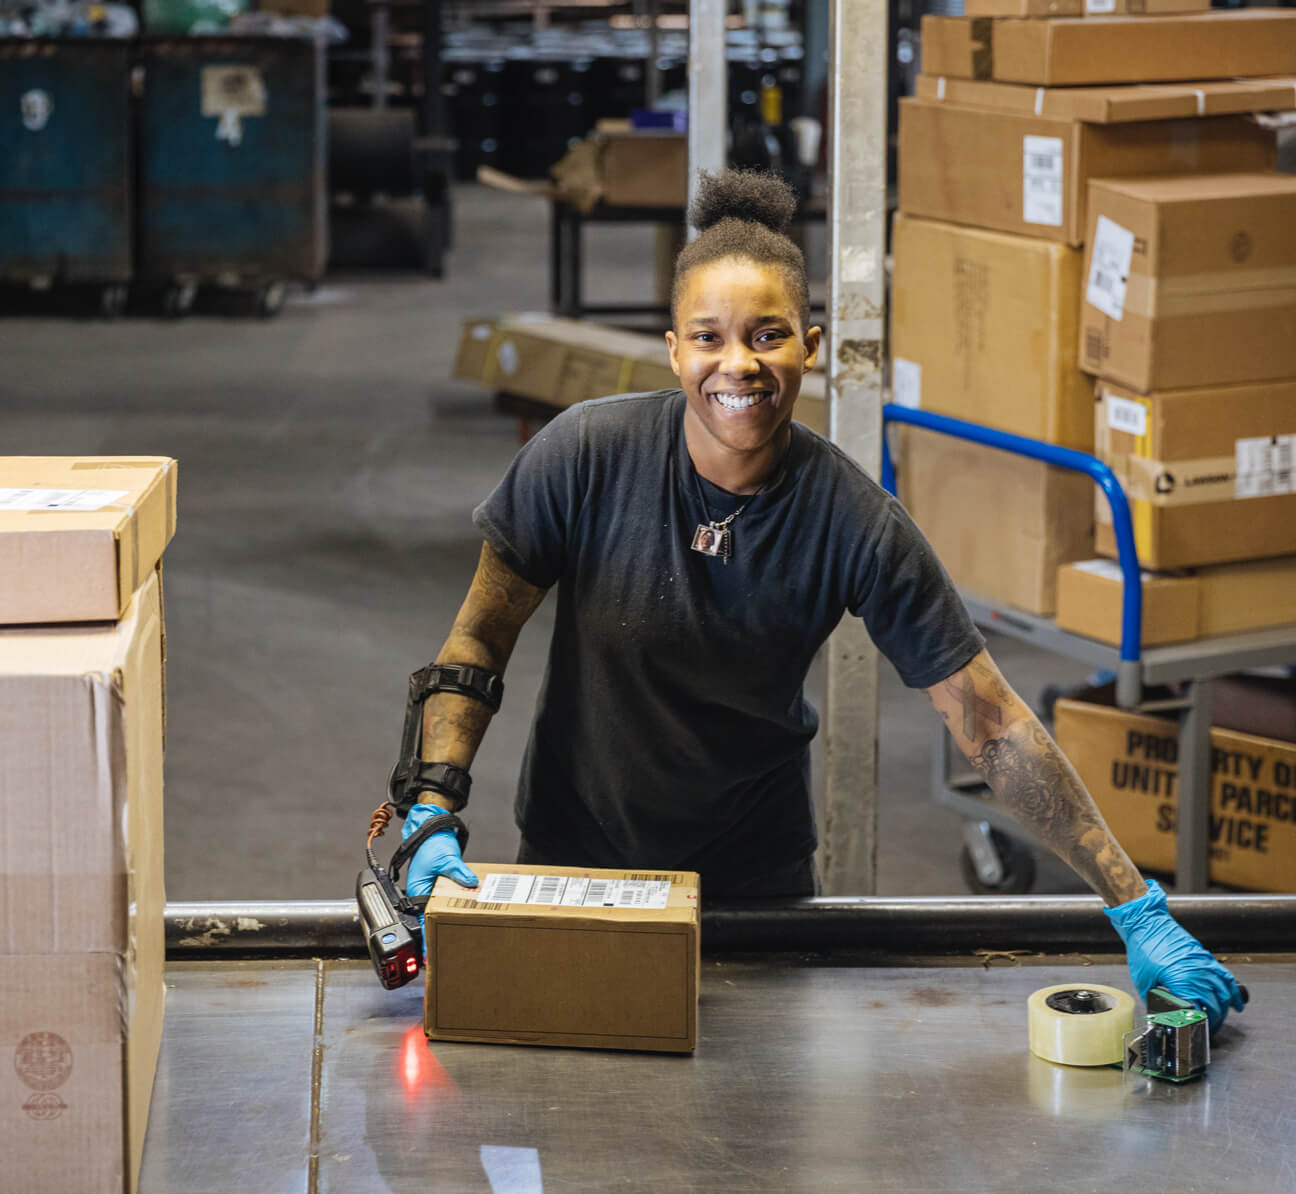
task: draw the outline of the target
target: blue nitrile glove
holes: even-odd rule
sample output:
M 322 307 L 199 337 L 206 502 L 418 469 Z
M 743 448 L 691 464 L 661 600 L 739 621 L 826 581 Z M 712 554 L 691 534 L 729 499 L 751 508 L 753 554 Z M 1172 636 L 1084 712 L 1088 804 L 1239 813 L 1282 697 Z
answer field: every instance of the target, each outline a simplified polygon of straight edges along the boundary
M 1240 989 L 1232 974 L 1224 967 L 1190 934 L 1179 925 L 1169 913 L 1165 894 L 1157 882 L 1149 879 L 1147 893 L 1135 900 L 1104 910 L 1127 947 L 1130 973 L 1137 992 L 1146 1000 L 1147 992 L 1158 985 L 1206 1010 L 1212 1031 L 1222 1024 L 1230 1006 L 1239 1013 L 1245 1007 Z
M 411 898 L 429 895 L 439 875 L 445 875 L 464 887 L 476 887 L 479 881 L 477 876 L 463 861 L 457 838 L 453 830 L 447 829 L 433 834 L 423 842 L 410 861 L 406 876 L 406 894 Z M 406 839 L 430 817 L 445 815 L 449 810 L 430 804 L 419 803 L 412 806 L 404 821 L 401 839 Z

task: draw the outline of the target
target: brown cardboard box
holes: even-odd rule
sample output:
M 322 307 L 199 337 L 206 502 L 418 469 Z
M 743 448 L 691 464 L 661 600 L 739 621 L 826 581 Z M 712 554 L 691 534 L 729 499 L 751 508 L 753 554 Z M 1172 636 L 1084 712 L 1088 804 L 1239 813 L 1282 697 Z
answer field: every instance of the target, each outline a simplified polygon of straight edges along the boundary
M 894 224 L 891 340 L 893 389 L 897 401 L 1086 451 L 1093 448 L 1093 382 L 1077 368 L 1074 347 L 1067 342 L 1078 322 L 1081 252 L 1057 243 L 898 215 Z
M 8 1175 L 21 1174 L 21 1190 L 132 1190 L 137 1179 L 163 1017 L 163 926 L 162 793 L 164 640 L 159 579 L 150 575 L 116 624 L 0 630 L 0 842 L 0 1053 L 14 1062 L 0 1067 L 0 1150 Z
M 1114 833 L 1136 864 L 1161 872 L 1174 871 L 1178 741 L 1176 722 L 1078 701 L 1059 700 L 1055 708 L 1055 735 L 1060 747 L 1074 765 Z M 1254 890 L 1296 891 L 1296 744 L 1216 728 L 1211 734 L 1213 774 L 1210 823 L 1212 841 L 1210 875 L 1211 881 Z
M 1084 0 L 1084 10 L 1083 15 L 1093 17 L 1116 16 L 1147 16 L 1210 11 L 1212 0 Z
M 1103 559 L 1066 564 L 1059 568 L 1056 619 L 1059 628 L 1118 646 L 1121 640 L 1123 585 L 1122 575 L 1117 562 Z M 1143 606 L 1141 643 L 1145 647 L 1192 640 L 1199 636 L 1199 592 L 1197 580 L 1194 576 L 1166 575 L 1144 572 L 1141 577 Z
M 1098 384 L 1095 423 L 1096 454 L 1113 469 L 1129 498 L 1135 542 L 1141 566 L 1162 570 L 1296 554 L 1296 483 L 1293 479 L 1293 456 L 1296 452 L 1296 380 L 1259 385 L 1202 388 L 1141 394 L 1105 381 Z M 1097 551 L 1105 556 L 1117 554 L 1106 501 L 1100 497 L 1097 508 Z
M 0 625 L 117 620 L 139 586 L 153 573 L 176 528 L 177 462 L 166 457 L 0 457 Z
M 1165 82 L 1296 74 L 1296 13 L 1275 9 L 1249 9 L 1159 16 L 1155 21 L 1133 16 L 1088 16 L 1075 18 L 990 20 L 983 17 L 924 17 L 922 27 L 924 73 L 1046 86 Z
M 915 96 L 919 99 L 1055 119 L 1076 120 L 1100 124 L 1288 110 L 1296 107 L 1296 79 L 1233 80 L 1160 85 L 1044 88 L 923 74 L 915 80 Z
M 621 393 L 639 393 L 678 388 L 679 382 L 670 367 L 667 347 L 662 336 L 628 332 L 587 322 L 525 312 L 496 318 L 476 318 L 465 321 L 454 368 L 454 377 L 562 409 L 581 401 Z M 826 386 L 822 373 L 805 375 L 796 409 L 797 420 L 823 434 L 826 427 Z
M 1182 573 L 1143 573 L 1143 645 L 1150 646 L 1243 632 L 1296 623 L 1296 556 L 1277 559 L 1215 566 Z M 1105 559 L 1064 565 L 1059 571 L 1056 619 L 1058 627 L 1114 645 L 1120 645 L 1123 582 L 1117 562 Z
M 426 907 L 427 977 L 424 1029 L 432 1039 L 692 1053 L 696 1046 L 700 932 L 698 875 L 691 872 L 638 872 L 562 867 L 473 863 L 482 885 L 473 892 L 440 878 Z
M 969 592 L 992 603 L 1005 604 L 1039 615 L 1050 615 L 1055 607 L 1057 572 L 1061 563 L 1093 555 L 1092 483 L 1087 477 L 1004 452 L 914 428 L 904 428 L 899 471 L 900 497 L 955 582 Z
M 1172 175 L 1212 171 L 1269 169 L 1274 159 L 1274 136 L 1241 116 L 1145 121 L 1103 125 L 913 99 L 900 101 L 899 152 L 899 207 L 904 213 L 1082 245 L 1086 231 L 1086 187 L 1091 177 L 1117 178 L 1154 173 Z
M 630 131 L 602 134 L 601 166 L 603 201 L 612 206 L 642 206 L 681 207 L 687 203 L 688 178 L 688 143 L 686 134 L 654 131 Z
M 1093 181 L 1090 188 L 1080 364 L 1089 371 L 1143 391 L 1296 377 L 1296 177 L 1267 172 L 1184 177 Z

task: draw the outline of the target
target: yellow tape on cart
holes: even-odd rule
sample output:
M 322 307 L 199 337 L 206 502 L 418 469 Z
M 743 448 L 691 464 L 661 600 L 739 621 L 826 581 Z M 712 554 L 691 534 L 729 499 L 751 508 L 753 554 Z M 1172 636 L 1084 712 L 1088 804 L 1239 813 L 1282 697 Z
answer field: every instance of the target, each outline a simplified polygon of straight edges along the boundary
M 1134 1000 L 1130 995 L 1117 989 L 1101 985 L 1085 986 L 1073 983 L 1041 988 L 1028 997 L 1029 1046 L 1032 1053 L 1044 1060 L 1074 1066 L 1101 1066 L 1121 1063 L 1123 1056 L 1123 1036 L 1133 1028 Z

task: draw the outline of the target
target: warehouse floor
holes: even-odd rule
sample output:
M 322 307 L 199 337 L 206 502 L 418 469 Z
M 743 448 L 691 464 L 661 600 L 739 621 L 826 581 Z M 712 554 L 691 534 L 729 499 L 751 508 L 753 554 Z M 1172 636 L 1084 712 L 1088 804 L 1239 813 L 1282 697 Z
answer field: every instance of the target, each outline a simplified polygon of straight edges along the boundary
M 113 323 L 66 318 L 0 318 L 0 443 L 5 454 L 170 454 L 180 459 L 180 523 L 165 563 L 168 629 L 167 882 L 170 899 L 343 898 L 352 888 L 370 811 L 379 801 L 398 745 L 407 674 L 434 656 L 469 582 L 479 547 L 469 513 L 502 474 L 518 444 L 517 421 L 494 411 L 489 393 L 449 380 L 461 321 L 466 315 L 546 306 L 546 207 L 467 184 L 456 193 L 456 242 L 444 282 L 411 276 L 333 277 L 314 295 L 297 294 L 279 318 L 266 322 L 198 315 L 179 323 L 136 317 Z M 923 694 L 906 691 L 883 662 L 879 876 L 883 895 L 959 893 L 959 818 L 931 802 L 928 785 L 934 717 Z M 550 600 L 523 633 L 507 677 L 508 693 L 475 765 L 471 858 L 507 861 L 517 846 L 510 799 L 543 666 L 552 612 Z M 651 291 L 651 230 L 612 226 L 587 230 L 587 299 L 625 301 Z M 1022 694 L 1033 701 L 1045 683 L 1079 683 L 1083 667 L 998 638 L 990 647 Z M 1084 887 L 1059 864 L 1043 859 L 1038 890 L 1079 891 Z M 811 261 L 823 259 L 822 230 L 810 240 Z M 821 707 L 822 675 L 816 668 L 810 695 Z

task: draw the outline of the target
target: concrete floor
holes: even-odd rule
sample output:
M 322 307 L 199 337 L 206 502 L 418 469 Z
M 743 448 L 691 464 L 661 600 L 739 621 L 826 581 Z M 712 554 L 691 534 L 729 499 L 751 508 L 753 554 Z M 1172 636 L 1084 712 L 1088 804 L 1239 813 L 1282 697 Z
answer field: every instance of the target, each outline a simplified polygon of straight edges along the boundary
M 407 675 L 434 656 L 468 585 L 479 547 L 468 515 L 503 472 L 517 447 L 517 424 L 493 411 L 488 393 L 448 379 L 463 316 L 544 306 L 547 298 L 544 205 L 465 184 L 456 191 L 457 238 L 446 279 L 337 277 L 269 322 L 198 316 L 176 324 L 136 317 L 112 324 L 68 318 L 0 318 L 0 451 L 6 454 L 170 454 L 180 460 L 180 521 L 165 567 L 168 630 L 167 881 L 171 899 L 342 898 L 352 889 L 370 811 L 380 800 L 398 745 Z M 880 888 L 885 895 L 959 892 L 959 818 L 931 803 L 928 788 L 932 714 L 924 695 L 904 690 L 887 664 L 882 665 Z M 510 859 L 516 846 L 511 799 L 553 617 L 547 602 L 523 633 L 507 677 L 508 694 L 474 768 L 471 858 Z M 589 229 L 587 295 L 607 302 L 651 291 L 649 228 Z M 998 639 L 991 649 L 1028 700 L 1048 682 L 1079 683 L 1083 668 Z M 1083 890 L 1064 867 L 1044 859 L 1039 890 Z M 822 232 L 809 245 L 812 262 L 823 260 Z

